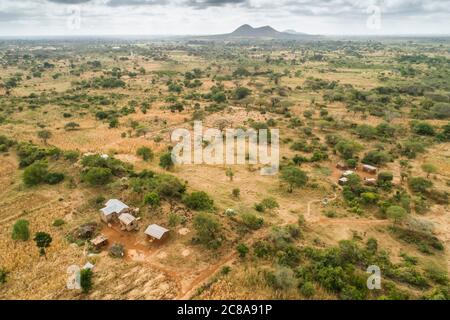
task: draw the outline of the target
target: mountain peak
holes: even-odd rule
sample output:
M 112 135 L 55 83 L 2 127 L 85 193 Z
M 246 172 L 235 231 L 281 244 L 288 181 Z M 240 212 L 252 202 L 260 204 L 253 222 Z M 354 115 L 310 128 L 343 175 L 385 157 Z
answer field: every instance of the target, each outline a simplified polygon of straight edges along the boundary
M 255 28 L 248 24 L 244 24 L 235 30 L 231 35 L 239 37 L 275 37 L 281 33 L 279 32 L 270 26 L 265 26 L 257 28 Z

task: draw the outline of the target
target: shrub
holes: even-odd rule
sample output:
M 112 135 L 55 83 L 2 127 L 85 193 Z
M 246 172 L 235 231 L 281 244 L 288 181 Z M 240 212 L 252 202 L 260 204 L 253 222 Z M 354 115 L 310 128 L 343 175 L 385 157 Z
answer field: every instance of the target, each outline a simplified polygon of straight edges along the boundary
M 108 168 L 92 167 L 82 172 L 81 176 L 81 180 L 93 186 L 99 186 L 104 185 L 110 182 L 112 178 L 112 171 Z
M 59 227 L 65 224 L 65 221 L 62 219 L 56 219 L 54 220 L 52 225 L 55 227 Z
M 59 183 L 63 181 L 65 177 L 66 176 L 62 173 L 52 172 L 54 173 L 48 173 L 45 178 L 45 182 L 51 185 L 54 185 Z
M 23 173 L 23 179 L 24 183 L 28 186 L 34 186 L 45 182 L 45 180 L 48 174 L 48 166 L 46 162 L 42 161 L 37 161 L 26 168 Z
M 14 240 L 18 240 L 25 241 L 29 240 L 29 234 L 30 236 L 29 229 L 29 221 L 22 219 L 21 220 L 17 220 L 15 224 L 13 225 L 12 238 Z
M 93 274 L 92 270 L 87 268 L 88 269 L 82 269 L 80 272 L 80 285 L 83 293 L 88 293 L 92 288 L 92 280 Z
M 239 255 L 241 258 L 245 258 L 245 257 L 249 251 L 249 249 L 245 244 L 241 243 L 237 245 L 236 249 L 239 254 Z
M 427 192 L 427 190 L 433 186 L 433 183 L 430 181 L 424 178 L 420 177 L 413 177 L 415 178 L 411 178 L 408 180 L 408 184 L 411 190 L 416 193 L 423 193 Z
M 109 251 L 109 255 L 114 258 L 123 258 L 125 253 L 125 250 L 123 245 L 118 243 L 116 243 L 110 247 Z
M 240 196 L 240 190 L 239 188 L 235 188 L 232 190 L 232 194 L 234 198 L 239 198 Z
M 432 125 L 429 124 L 425 122 L 417 122 L 419 123 L 414 123 L 412 126 L 413 132 L 419 135 L 428 136 L 433 136 L 435 135 L 435 131 Z
M 303 283 L 300 287 L 300 291 L 302 295 L 308 298 L 313 296 L 315 293 L 315 288 L 313 283 L 308 281 L 308 282 Z
M 203 210 L 210 210 L 213 208 L 214 202 L 205 192 L 201 191 L 199 192 L 194 192 L 184 197 L 183 201 L 186 205 L 190 209 L 202 211 Z
M 150 148 L 146 147 L 140 147 L 137 151 L 137 155 L 143 158 L 144 161 L 149 161 L 153 160 L 154 155 L 152 150 Z
M 402 207 L 398 206 L 391 206 L 387 209 L 386 213 L 389 218 L 395 221 L 393 222 L 396 224 L 400 222 L 405 219 L 407 215 L 407 211 Z
M 159 195 L 155 192 L 151 192 L 147 194 L 146 194 L 144 198 L 144 203 L 148 205 L 149 205 L 154 208 L 159 206 L 160 204 L 160 199 Z
M 5 268 L 1 267 L 0 270 L 0 284 L 2 284 L 6 283 L 7 279 L 8 272 Z
M 275 289 L 282 290 L 286 290 L 294 286 L 297 282 L 294 275 L 294 272 L 290 269 L 286 267 L 277 267 L 276 271 L 271 272 L 266 275 L 266 279 L 269 285 Z
M 196 231 L 196 238 L 193 240 L 202 244 L 211 249 L 216 249 L 220 246 L 222 241 L 221 236 L 221 228 L 220 224 L 216 218 L 210 213 L 203 212 L 196 215 L 193 220 L 193 226 Z
M 251 94 L 252 92 L 251 90 L 245 87 L 238 87 L 235 91 L 234 93 L 235 99 L 240 100 L 244 99 L 245 98 Z
M 167 170 L 171 169 L 174 165 L 174 163 L 172 159 L 172 156 L 170 152 L 163 154 L 160 158 L 160 160 L 159 165 L 163 168 Z
M 250 229 L 255 230 L 256 230 L 262 227 L 264 223 L 264 221 L 262 218 L 250 213 L 243 213 L 241 216 L 242 221 L 245 226 Z

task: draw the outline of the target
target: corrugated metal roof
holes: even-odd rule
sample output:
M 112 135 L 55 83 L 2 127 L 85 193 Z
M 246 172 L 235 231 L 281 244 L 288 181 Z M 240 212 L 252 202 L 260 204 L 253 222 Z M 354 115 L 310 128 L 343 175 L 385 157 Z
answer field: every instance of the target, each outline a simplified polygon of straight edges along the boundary
M 145 231 L 145 234 L 153 237 L 159 240 L 160 239 L 161 239 L 164 234 L 168 232 L 169 232 L 169 230 L 165 228 L 155 224 L 153 224 L 149 226 L 148 227 Z
M 132 222 L 136 220 L 136 219 L 133 215 L 126 213 L 124 213 L 119 216 L 119 220 L 126 224 L 127 225 L 131 224 Z
M 109 215 L 115 213 L 119 213 L 123 211 L 125 209 L 129 209 L 129 207 L 125 204 L 119 200 L 115 199 L 111 199 L 105 204 L 106 206 L 99 210 L 105 215 Z

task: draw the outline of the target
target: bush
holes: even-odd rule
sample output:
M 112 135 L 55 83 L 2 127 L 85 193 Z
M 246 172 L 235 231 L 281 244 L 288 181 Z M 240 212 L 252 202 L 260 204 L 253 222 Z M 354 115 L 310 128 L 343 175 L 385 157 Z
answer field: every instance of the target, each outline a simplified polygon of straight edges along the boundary
M 419 135 L 428 136 L 433 136 L 435 135 L 435 131 L 432 125 L 429 124 L 424 122 L 420 122 L 418 123 L 414 123 L 412 126 L 413 132 Z
M 91 269 L 82 269 L 80 272 L 80 285 L 83 293 L 88 293 L 92 288 L 92 281 L 93 273 Z
M 201 191 L 199 192 L 194 192 L 184 197 L 183 201 L 188 208 L 195 210 L 203 211 L 206 210 L 210 210 L 213 208 L 214 202 L 205 192 Z
M 2 284 L 6 283 L 7 279 L 8 272 L 7 271 L 5 268 L 1 267 L 0 270 L 0 284 Z
M 271 272 L 266 275 L 266 279 L 269 285 L 275 289 L 280 290 L 286 290 L 292 287 L 296 284 L 296 280 L 294 274 L 294 272 L 290 269 L 286 267 L 279 267 L 273 272 Z
M 155 192 L 151 192 L 146 195 L 145 195 L 144 199 L 144 203 L 147 205 L 149 205 L 154 208 L 159 206 L 160 204 L 160 199 L 159 195 Z
M 65 221 L 62 219 L 55 219 L 52 225 L 55 227 L 59 227 L 65 224 Z
M 251 90 L 245 87 L 238 87 L 235 91 L 234 93 L 235 99 L 240 100 L 244 99 L 245 98 L 251 94 L 252 92 Z
M 411 178 L 408 180 L 408 184 L 411 190 L 416 193 L 423 193 L 427 192 L 427 190 L 433 186 L 433 183 L 430 181 L 424 178 L 420 177 L 413 177 L 415 178 Z
M 29 234 L 30 236 L 29 227 L 29 221 L 21 219 L 22 220 L 17 220 L 15 224 L 13 225 L 12 238 L 14 240 L 18 240 L 25 241 L 29 240 Z
M 160 160 L 159 165 L 163 168 L 167 170 L 171 169 L 174 165 L 174 163 L 172 159 L 172 156 L 170 152 L 163 154 L 160 158 Z
M 45 178 L 45 182 L 51 185 L 54 185 L 59 183 L 63 181 L 65 177 L 66 176 L 62 173 L 52 172 L 54 173 L 48 173 Z
M 243 213 L 241 216 L 242 221 L 244 225 L 248 228 L 252 230 L 256 230 L 261 228 L 263 226 L 264 222 L 263 218 L 262 218 L 250 213 Z
M 241 258 L 245 258 L 245 257 L 249 251 L 249 249 L 245 244 L 241 243 L 237 245 L 236 249 L 239 254 L 239 255 Z
M 118 243 L 115 244 L 110 247 L 109 251 L 109 255 L 114 258 L 123 258 L 125 253 L 125 250 L 123 245 Z
M 315 288 L 313 283 L 308 281 L 308 282 L 303 283 L 300 287 L 300 291 L 302 295 L 308 298 L 313 296 L 315 293 Z
M 104 185 L 110 182 L 112 178 L 112 171 L 108 168 L 92 167 L 82 172 L 81 176 L 81 180 L 93 186 L 99 186 Z
M 152 150 L 150 148 L 146 147 L 140 147 L 137 151 L 137 155 L 143 158 L 144 162 L 145 161 L 153 160 L 154 156 L 154 154 Z
M 42 161 L 37 161 L 26 168 L 23 173 L 23 179 L 24 183 L 28 186 L 34 186 L 45 182 L 46 178 L 48 174 L 48 166 L 46 162 Z
M 210 213 L 203 212 L 196 215 L 193 220 L 193 226 L 196 231 L 196 238 L 193 240 L 200 243 L 211 249 L 216 249 L 220 246 L 222 241 L 221 236 L 221 228 L 220 224 L 216 218 Z

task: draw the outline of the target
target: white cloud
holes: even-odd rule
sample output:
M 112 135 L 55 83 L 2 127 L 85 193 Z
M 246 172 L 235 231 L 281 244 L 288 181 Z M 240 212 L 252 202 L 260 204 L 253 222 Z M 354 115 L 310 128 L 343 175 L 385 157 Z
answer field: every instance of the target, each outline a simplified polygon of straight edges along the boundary
M 376 32 L 382 34 L 429 33 L 450 34 L 450 0 L 288 0 L 106 0 L 0 0 L 0 35 L 67 34 L 209 34 L 228 32 L 242 24 L 269 25 L 281 30 L 290 29 L 316 34 L 362 34 L 375 32 L 366 28 L 366 21 L 369 16 L 366 9 L 371 5 L 378 5 L 381 11 L 381 29 Z M 81 28 L 73 30 L 67 27 L 67 20 L 73 18 L 73 6 L 80 8 Z

